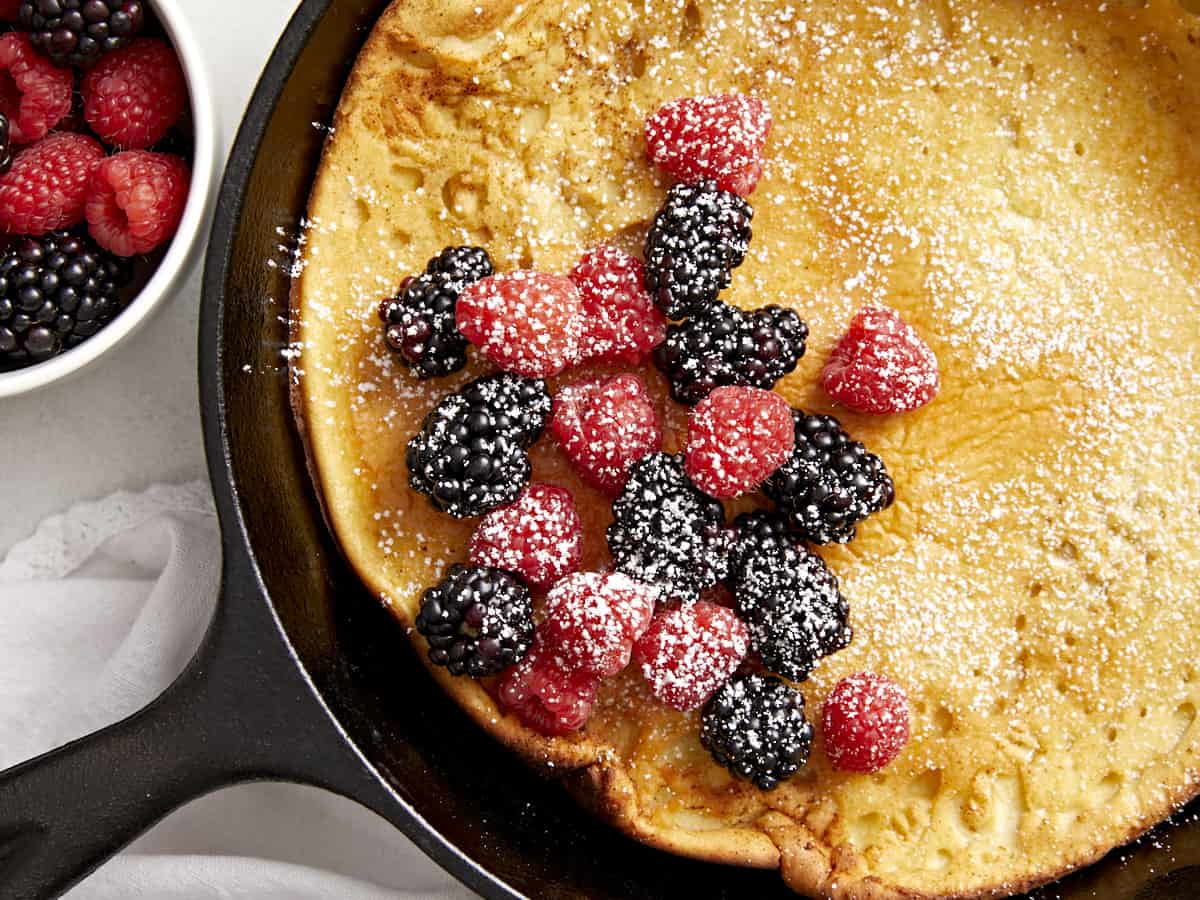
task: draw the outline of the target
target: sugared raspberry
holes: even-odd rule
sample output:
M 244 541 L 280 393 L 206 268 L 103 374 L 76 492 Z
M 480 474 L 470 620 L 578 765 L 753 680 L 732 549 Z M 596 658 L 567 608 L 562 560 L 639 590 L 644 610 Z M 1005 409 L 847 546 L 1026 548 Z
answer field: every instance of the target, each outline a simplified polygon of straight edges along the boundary
M 0 75 L 6 75 L 7 88 L 0 92 L 0 112 L 9 118 L 12 144 L 28 144 L 43 138 L 71 109 L 74 80 L 71 70 L 58 67 L 34 50 L 27 35 L 15 31 L 0 36 Z
M 754 489 L 789 458 L 795 445 L 792 411 L 783 397 L 769 390 L 738 386 L 729 386 L 716 389 L 696 406 L 689 421 L 685 471 L 695 484 L 709 495 L 718 498 L 730 498 Z
M 579 568 L 582 554 L 582 527 L 572 495 L 566 488 L 535 482 L 514 503 L 488 513 L 481 521 L 470 542 L 470 557 L 473 565 L 494 567 L 519 575 L 530 587 L 545 588 Z
M 579 287 L 583 300 L 585 319 L 580 360 L 592 362 L 637 364 L 665 339 L 666 321 L 645 289 L 643 282 L 644 266 L 641 260 L 614 247 L 603 245 L 589 251 L 572 270 L 569 277 Z
M 190 174 L 187 163 L 174 155 L 135 150 L 119 153 L 103 161 L 94 174 L 86 206 L 86 215 L 93 238 L 103 247 L 120 256 L 147 253 L 169 240 L 177 229 L 187 201 Z
M 550 377 L 578 361 L 583 328 L 583 302 L 578 288 L 567 277 L 521 270 L 489 276 L 465 287 L 459 296 L 456 312 L 456 323 L 459 331 L 501 369 L 529 377 Z
M 94 172 L 104 158 L 104 151 L 99 142 L 87 136 L 70 133 L 56 133 L 19 152 L 8 172 L 0 177 L 0 229 L 10 233 L 33 236 L 68 227 L 83 220 L 86 200 Z
M 939 389 L 939 374 L 936 356 L 916 332 L 896 311 L 886 307 L 872 306 L 861 309 L 855 316 L 848 331 L 835 346 L 822 374 L 822 386 L 834 400 L 857 412 L 873 414 L 885 414 L 913 410 L 931 401 Z
M 574 574 L 559 582 L 547 595 L 538 634 L 562 667 L 587 672 L 597 677 L 608 677 L 622 670 L 629 662 L 633 643 L 647 629 L 654 611 L 657 590 L 620 573 L 583 572 Z
M 600 680 L 586 672 L 567 670 L 557 664 L 554 654 L 536 642 L 533 649 L 518 665 L 503 672 L 497 682 L 498 699 L 502 707 L 515 715 L 527 726 L 543 734 L 553 736 L 563 735 L 582 728 L 591 714 Z
M 85 119 L 94 132 L 105 142 L 123 149 L 145 149 L 162 139 L 187 108 L 188 98 L 184 74 L 174 51 L 165 41 L 152 38 L 139 38 L 103 57 L 99 63 L 84 76 L 81 85 Z
M 748 649 L 749 638 L 745 627 L 732 610 L 704 601 L 700 601 L 658 614 L 634 647 L 635 658 L 653 695 L 665 704 L 679 710 L 689 710 L 703 705 L 738 668 Z
M 646 139 L 649 155 L 654 162 L 681 180 L 690 182 L 705 178 L 713 179 L 721 189 L 745 196 L 753 191 L 762 173 L 762 153 L 772 122 L 770 112 L 763 101 L 740 93 L 710 96 L 682 98 L 665 104 L 646 121 Z
M 563 387 L 555 397 L 549 428 L 567 456 L 588 483 L 614 496 L 621 492 L 633 462 L 661 447 L 662 435 L 656 411 L 641 377 L 629 373 L 606 378 L 585 380 Z
M 909 711 L 907 697 L 902 687 L 888 677 L 865 672 L 851 675 L 838 682 L 826 701 L 823 711 L 823 730 L 826 752 L 835 768 L 855 772 L 874 772 L 883 768 L 895 759 L 909 740 Z

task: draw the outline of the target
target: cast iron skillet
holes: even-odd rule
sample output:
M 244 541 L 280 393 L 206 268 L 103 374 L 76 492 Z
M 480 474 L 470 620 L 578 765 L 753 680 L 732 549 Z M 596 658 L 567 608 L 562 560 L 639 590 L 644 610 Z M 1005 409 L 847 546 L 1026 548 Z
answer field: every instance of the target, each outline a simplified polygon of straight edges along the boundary
M 288 286 L 280 233 L 295 235 L 325 133 L 348 70 L 384 0 L 304 0 L 266 67 L 240 130 L 222 188 L 207 260 L 200 340 L 200 381 L 208 459 L 224 536 L 223 593 L 204 643 L 185 672 L 156 702 L 116 725 L 0 774 L 0 897 L 23 900 L 60 894 L 173 808 L 223 785 L 257 779 L 283 779 L 314 784 L 354 798 L 394 823 L 451 873 L 488 898 L 586 897 L 607 900 L 666 898 L 791 898 L 776 873 L 725 868 L 677 858 L 639 845 L 578 810 L 558 787 L 540 779 L 471 724 L 429 679 L 393 620 L 350 572 L 323 525 L 289 407 L 286 359 Z M 1113 858 L 1053 888 L 1050 896 L 1159 900 L 1194 897 L 1200 880 L 1200 828 L 1193 825 L 1163 829 L 1157 848 L 1145 842 L 1124 865 Z

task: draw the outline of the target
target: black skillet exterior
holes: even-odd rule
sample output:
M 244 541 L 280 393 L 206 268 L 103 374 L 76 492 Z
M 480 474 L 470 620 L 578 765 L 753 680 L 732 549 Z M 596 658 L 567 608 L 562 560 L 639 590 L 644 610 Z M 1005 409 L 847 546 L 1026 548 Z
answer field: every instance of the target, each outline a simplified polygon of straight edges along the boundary
M 312 123 L 328 123 L 351 62 L 383 4 L 381 0 L 304 0 L 264 72 L 237 139 L 219 199 L 205 276 L 201 340 L 201 391 L 210 468 L 226 543 L 223 597 L 204 644 L 185 674 L 153 705 L 107 730 L 0 774 L 0 897 L 22 900 L 59 894 L 172 808 L 224 783 L 280 777 L 315 784 L 353 797 L 393 822 L 464 883 L 489 898 L 596 898 L 600 900 L 791 898 L 776 873 L 717 867 L 666 855 L 631 841 L 577 809 L 557 786 L 542 780 L 475 728 L 430 681 L 394 622 L 345 565 L 323 525 L 288 404 L 287 256 L 279 248 L 295 237 L 324 137 Z M 1143 845 L 1121 866 L 1114 858 L 1038 895 L 1042 897 L 1180 900 L 1200 895 L 1200 827 L 1160 828 L 1158 846 Z

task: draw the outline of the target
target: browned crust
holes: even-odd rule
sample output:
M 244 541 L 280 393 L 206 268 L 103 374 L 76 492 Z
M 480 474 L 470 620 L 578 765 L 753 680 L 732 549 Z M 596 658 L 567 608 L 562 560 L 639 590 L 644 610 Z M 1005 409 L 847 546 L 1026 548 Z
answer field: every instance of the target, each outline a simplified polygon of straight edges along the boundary
M 966 892 L 930 893 L 887 883 L 874 876 L 844 875 L 856 867 L 855 855 L 846 847 L 832 847 L 823 837 L 833 829 L 827 826 L 819 836 L 797 819 L 778 811 L 768 811 L 750 828 L 732 828 L 704 833 L 662 827 L 642 815 L 627 771 L 607 748 L 585 738 L 548 738 L 527 728 L 498 708 L 491 695 L 474 682 L 453 678 L 444 669 L 431 665 L 421 652 L 422 661 L 438 683 L 484 730 L 542 772 L 557 778 L 580 805 L 640 842 L 675 854 L 715 863 L 760 868 L 778 868 L 788 885 L 798 893 L 840 900 L 942 900 L 1005 897 L 1044 885 L 1099 860 L 1114 848 L 1110 846 L 1088 846 L 1056 869 L 1033 873 L 1021 879 Z M 337 514 L 325 499 L 319 458 L 312 445 L 305 421 L 309 413 L 298 359 L 291 360 L 291 404 L 324 515 L 349 562 L 369 588 L 382 597 L 388 588 L 342 538 Z M 1124 837 L 1131 842 L 1200 794 L 1200 774 L 1189 772 L 1186 781 L 1163 792 L 1162 800 L 1141 814 Z M 425 6 L 423 0 L 394 0 L 368 39 L 345 85 L 343 97 L 355 93 L 373 54 L 387 52 L 386 43 L 396 40 L 386 27 L 403 6 Z M 328 174 L 327 153 L 343 123 L 344 108 L 339 104 L 333 130 L 314 181 L 309 203 L 319 193 Z M 305 278 L 303 269 L 291 284 L 292 338 L 298 339 Z M 413 110 L 418 109 L 427 86 L 415 77 L 410 83 Z M 423 642 L 413 631 L 413 645 L 421 650 Z M 413 625 L 397 610 L 393 610 L 409 629 Z

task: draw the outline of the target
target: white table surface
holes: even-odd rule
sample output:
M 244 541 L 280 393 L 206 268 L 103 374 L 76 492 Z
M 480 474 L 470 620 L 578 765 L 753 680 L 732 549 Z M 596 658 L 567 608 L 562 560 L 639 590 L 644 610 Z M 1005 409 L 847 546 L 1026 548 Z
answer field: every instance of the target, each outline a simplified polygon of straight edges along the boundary
M 205 474 L 198 400 L 196 344 L 202 253 L 197 253 L 189 276 L 141 330 L 72 379 L 19 397 L 0 400 L 0 554 L 31 532 L 41 519 L 80 501 L 124 489 L 136 490 L 155 482 L 195 479 Z M 222 159 L 227 152 L 259 73 L 299 0 L 181 0 L 206 58 L 217 104 Z

